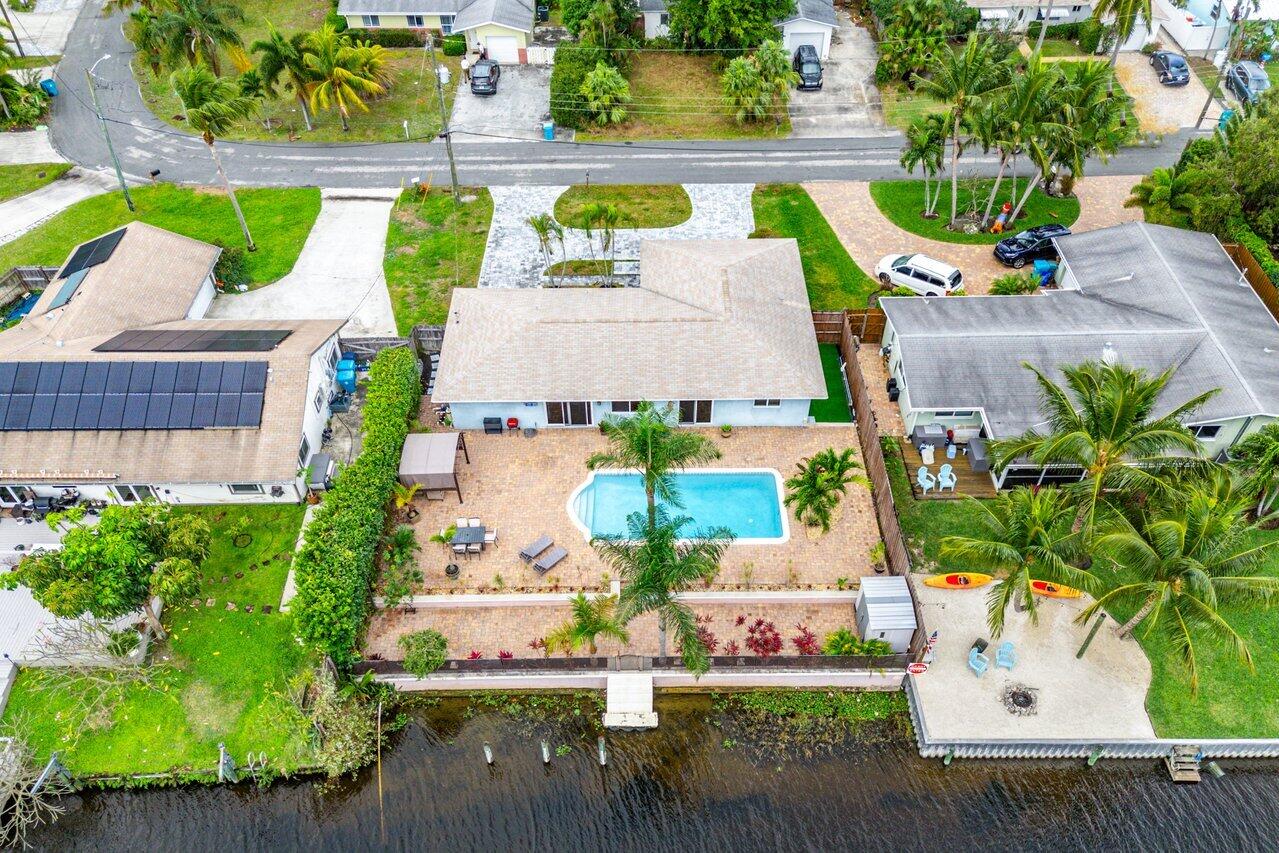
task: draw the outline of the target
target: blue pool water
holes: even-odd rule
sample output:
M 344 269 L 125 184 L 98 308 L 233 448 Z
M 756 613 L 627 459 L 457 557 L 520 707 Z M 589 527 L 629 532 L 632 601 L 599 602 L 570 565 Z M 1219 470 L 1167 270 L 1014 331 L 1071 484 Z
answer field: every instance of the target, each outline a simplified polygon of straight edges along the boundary
M 689 534 L 714 527 L 726 527 L 739 539 L 781 539 L 785 535 L 777 476 L 772 470 L 737 472 L 684 472 L 673 475 L 683 506 L 668 508 L 671 514 L 687 516 L 694 520 L 681 531 Z M 599 472 L 574 496 L 572 509 L 581 524 L 594 536 L 612 536 L 626 533 L 626 516 L 646 508 L 645 495 L 641 476 L 637 474 Z

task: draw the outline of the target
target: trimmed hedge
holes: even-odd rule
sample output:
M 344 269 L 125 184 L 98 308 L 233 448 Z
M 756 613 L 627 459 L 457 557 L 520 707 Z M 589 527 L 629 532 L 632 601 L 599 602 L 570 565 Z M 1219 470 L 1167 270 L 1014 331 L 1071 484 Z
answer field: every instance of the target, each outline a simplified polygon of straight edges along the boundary
M 413 30 L 405 29 L 382 29 L 350 29 L 345 32 L 356 40 L 370 42 L 374 44 L 389 48 L 420 47 L 425 43 L 423 37 Z
M 1245 248 L 1251 253 L 1267 276 L 1272 284 L 1279 285 L 1279 263 L 1276 259 L 1270 247 L 1263 238 L 1256 234 L 1248 224 L 1239 218 L 1229 224 L 1229 236 L 1232 240 Z
M 1089 55 L 1096 54 L 1101 46 L 1106 34 L 1106 28 L 1099 22 L 1092 18 L 1079 22 L 1077 31 L 1078 45 L 1081 53 Z
M 341 667 L 356 659 L 358 645 L 371 605 L 371 592 L 376 573 L 374 557 L 384 529 L 387 509 L 397 478 L 402 446 L 409 429 L 409 419 L 417 410 L 420 399 L 420 379 L 413 350 L 398 348 L 381 351 L 371 366 L 364 412 L 362 451 L 355 461 L 341 472 L 314 515 L 294 564 L 297 595 L 291 606 L 300 636 L 330 656 Z
M 1046 37 L 1051 38 L 1072 41 L 1076 40 L 1079 36 L 1081 22 L 1048 25 Z M 1027 25 L 1026 35 L 1028 40 L 1037 39 L 1042 25 L 1039 21 L 1033 21 Z
M 461 56 L 466 53 L 466 40 L 464 35 L 456 34 L 445 36 L 442 43 L 442 48 L 444 55 L 452 57 Z
M 567 44 L 561 44 L 556 49 L 549 87 L 549 95 L 552 119 L 559 126 L 580 129 L 586 125 L 589 114 L 586 98 L 580 92 L 586 76 L 601 61 L 605 61 L 604 51 L 596 47 Z

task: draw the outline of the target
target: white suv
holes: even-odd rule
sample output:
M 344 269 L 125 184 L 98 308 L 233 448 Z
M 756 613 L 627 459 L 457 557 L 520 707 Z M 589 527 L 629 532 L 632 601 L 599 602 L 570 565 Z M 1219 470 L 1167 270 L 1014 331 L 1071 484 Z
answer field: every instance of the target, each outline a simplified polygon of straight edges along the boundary
M 875 275 L 882 284 L 895 287 L 901 285 L 922 296 L 938 296 L 947 295 L 963 286 L 962 274 L 955 267 L 920 254 L 886 256 L 875 267 Z

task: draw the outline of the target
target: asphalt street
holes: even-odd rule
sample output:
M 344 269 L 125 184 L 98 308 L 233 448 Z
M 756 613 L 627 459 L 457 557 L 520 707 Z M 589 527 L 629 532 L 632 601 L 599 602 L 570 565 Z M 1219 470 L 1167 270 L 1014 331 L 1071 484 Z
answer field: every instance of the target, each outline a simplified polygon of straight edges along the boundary
M 708 183 L 880 179 L 906 176 L 898 164 L 901 136 L 879 138 L 629 143 L 468 142 L 454 145 L 460 182 L 470 185 L 559 185 L 592 181 L 606 183 Z M 213 165 L 203 141 L 159 121 L 144 104 L 128 63 L 133 50 L 121 29 L 125 15 L 100 16 L 101 0 L 88 0 L 77 19 L 56 74 L 61 94 L 54 102 L 51 130 L 53 144 L 66 159 L 93 168 L 111 167 L 101 128 L 93 114 L 85 71 L 96 63 L 95 76 L 108 128 L 126 174 L 144 180 L 156 169 L 160 180 L 200 184 L 217 182 Z M 450 180 L 444 143 L 433 141 L 369 144 L 269 143 L 217 142 L 231 180 L 236 184 L 265 186 L 392 187 L 417 179 L 438 184 Z M 1140 174 L 1175 161 L 1188 134 L 1184 131 L 1155 146 L 1130 148 L 1104 163 L 1089 163 L 1088 174 Z M 963 174 L 993 174 L 998 165 L 995 157 L 965 156 Z

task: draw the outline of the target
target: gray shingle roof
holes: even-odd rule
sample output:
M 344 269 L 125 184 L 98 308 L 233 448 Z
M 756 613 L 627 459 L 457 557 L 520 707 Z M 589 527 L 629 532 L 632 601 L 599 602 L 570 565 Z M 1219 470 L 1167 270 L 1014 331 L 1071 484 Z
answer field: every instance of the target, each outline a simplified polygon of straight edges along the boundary
M 834 27 L 838 24 L 835 14 L 832 0 L 797 0 L 795 13 L 784 18 L 781 22 L 783 24 L 802 19 L 819 23 Z
M 1279 415 L 1279 326 L 1213 236 L 1138 222 L 1066 237 L 1057 241 L 1064 262 L 1075 276 L 1080 289 L 1017 297 L 891 298 L 880 301 L 897 334 L 909 404 L 916 409 L 982 408 L 993 433 L 1000 438 L 1015 434 L 1042 422 L 1033 374 L 1020 365 L 1026 361 L 1060 379 L 1059 365 L 1099 359 L 1109 343 L 1123 363 L 1157 372 L 1172 366 L 1177 370 L 1164 396 L 1165 410 L 1214 387 L 1222 389 L 1194 418 L 1202 422 L 1259 414 Z
M 658 12 L 667 12 L 667 6 L 666 0 L 639 0 L 638 5 L 639 12 L 647 12 L 651 13 Z

